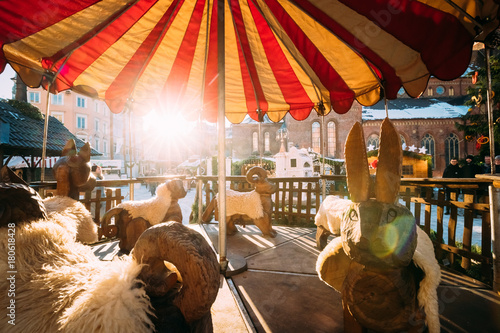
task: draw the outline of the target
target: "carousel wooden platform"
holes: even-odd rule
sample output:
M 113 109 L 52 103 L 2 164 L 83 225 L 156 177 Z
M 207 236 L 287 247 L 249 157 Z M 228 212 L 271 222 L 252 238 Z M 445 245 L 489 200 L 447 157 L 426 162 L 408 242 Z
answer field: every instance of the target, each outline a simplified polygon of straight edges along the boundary
M 344 332 L 341 295 L 319 280 L 315 270 L 316 259 L 319 253 L 315 246 L 315 228 L 282 227 L 274 226 L 279 235 L 275 238 L 263 238 L 259 229 L 254 226 L 238 227 L 240 232 L 227 238 L 227 249 L 228 257 L 243 257 L 246 261 L 248 270 L 227 278 L 221 276 L 221 288 L 212 310 L 215 332 Z M 443 267 L 441 283 L 438 289 L 441 332 L 500 332 L 500 297 L 485 285 L 468 277 L 447 271 Z M 111 260 L 118 252 L 117 241 L 94 245 L 94 253 L 103 260 Z M 205 234 L 218 251 L 218 223 L 189 226 Z

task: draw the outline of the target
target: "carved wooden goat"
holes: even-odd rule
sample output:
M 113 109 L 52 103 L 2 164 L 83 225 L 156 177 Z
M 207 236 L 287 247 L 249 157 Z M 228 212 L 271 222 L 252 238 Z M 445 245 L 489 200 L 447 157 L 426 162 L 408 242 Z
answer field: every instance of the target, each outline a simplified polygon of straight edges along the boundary
M 271 195 L 277 191 L 277 185 L 268 181 L 266 170 L 260 167 L 254 166 L 246 173 L 246 180 L 256 188 L 252 191 L 248 192 L 241 192 L 230 190 L 226 190 L 226 198 L 227 234 L 233 234 L 238 231 L 235 224 L 247 224 L 247 222 L 253 222 L 262 232 L 266 236 L 275 237 L 277 233 L 273 230 L 271 220 L 272 202 Z M 215 212 L 215 219 L 218 220 L 217 203 L 217 196 L 208 205 L 202 216 L 202 222 L 208 222 L 212 213 Z

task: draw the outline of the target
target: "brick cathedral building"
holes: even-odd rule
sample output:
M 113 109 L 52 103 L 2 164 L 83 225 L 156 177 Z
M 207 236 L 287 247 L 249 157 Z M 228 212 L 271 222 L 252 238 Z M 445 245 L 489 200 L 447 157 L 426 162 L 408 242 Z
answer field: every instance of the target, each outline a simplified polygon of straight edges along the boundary
M 463 158 L 468 154 L 477 155 L 475 143 L 464 140 L 464 134 L 456 129 L 455 123 L 463 121 L 459 118 L 468 112 L 469 108 L 463 105 L 467 95 L 467 88 L 472 84 L 470 78 L 462 77 L 452 81 L 441 81 L 434 78 L 430 79 L 426 92 L 418 99 L 409 98 L 401 89 L 399 99 L 388 101 L 389 116 L 400 134 L 404 150 L 414 149 L 417 153 L 424 146 L 427 154 L 431 155 L 433 162 L 432 176 L 439 178 L 452 156 Z M 325 156 L 343 160 L 345 140 L 352 125 L 357 121 L 362 123 L 367 146 L 378 147 L 379 130 L 380 125 L 386 114 L 384 100 L 373 106 L 366 107 L 355 102 L 348 113 L 342 115 L 331 112 L 323 119 L 313 111 L 304 121 L 296 121 L 288 114 L 280 123 L 265 122 L 260 125 L 252 120 L 231 126 L 232 139 L 229 144 L 233 157 L 243 159 L 252 155 L 273 156 L 280 151 L 281 146 L 288 147 L 309 148 L 319 153 L 321 152 L 321 133 L 323 133 Z

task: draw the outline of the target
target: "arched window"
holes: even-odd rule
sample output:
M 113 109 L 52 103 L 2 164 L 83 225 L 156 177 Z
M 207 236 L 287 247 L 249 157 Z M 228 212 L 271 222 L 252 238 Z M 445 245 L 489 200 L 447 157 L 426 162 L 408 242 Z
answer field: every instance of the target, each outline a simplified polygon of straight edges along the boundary
M 432 135 L 428 134 L 427 134 L 422 138 L 421 142 L 421 146 L 426 148 L 427 152 L 427 154 L 431 155 L 432 159 L 432 167 L 434 170 L 435 166 L 435 141 Z
M 328 123 L 327 128 L 328 147 L 328 151 L 327 155 L 333 157 L 335 156 L 336 150 L 336 136 L 335 123 L 332 121 Z
M 367 141 L 367 147 L 372 146 L 373 146 L 373 149 L 378 149 L 379 145 L 379 136 L 375 134 L 371 134 L 373 135 L 370 135 Z
M 446 165 L 448 165 L 451 159 L 451 158 L 460 156 L 459 151 L 459 139 L 457 135 L 453 133 L 449 133 L 451 134 L 446 138 L 445 143 L 445 159 Z
M 257 132 L 253 132 L 252 150 L 252 152 L 258 152 L 258 134 Z
M 455 95 L 454 90 L 453 86 L 452 88 L 451 86 L 448 90 L 449 94 L 449 96 L 454 96 Z
M 406 145 L 406 141 L 404 136 L 400 134 L 401 145 L 404 146 L 402 145 Z
M 264 147 L 265 145 L 264 150 L 266 152 L 270 152 L 270 139 L 269 132 L 265 132 L 265 138 Z
M 432 88 L 428 88 L 427 93 L 428 96 L 433 96 L 433 89 Z
M 320 123 L 318 122 L 314 122 L 312 125 L 312 147 L 313 151 L 317 153 L 321 153 L 320 132 Z

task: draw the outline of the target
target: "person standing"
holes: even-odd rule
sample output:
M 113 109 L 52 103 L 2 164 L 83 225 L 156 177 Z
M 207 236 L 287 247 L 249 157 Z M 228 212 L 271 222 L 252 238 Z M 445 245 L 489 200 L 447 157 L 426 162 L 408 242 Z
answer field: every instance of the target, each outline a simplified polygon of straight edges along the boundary
M 496 155 L 498 156 L 495 156 L 495 173 L 500 173 L 500 155 Z
M 483 172 L 482 171 L 479 166 L 474 163 L 473 162 L 474 156 L 472 155 L 467 155 L 465 162 L 465 163 L 462 167 L 462 177 L 465 178 L 475 178 L 476 173 L 477 174 L 481 174 Z
M 458 164 L 458 157 L 455 157 L 451 158 L 450 163 L 444 170 L 442 178 L 462 178 L 462 170 Z M 451 193 L 452 191 L 458 194 L 460 190 L 456 189 L 451 189 L 447 187 L 446 190 L 446 201 L 450 202 Z M 445 214 L 449 214 L 450 210 L 449 206 L 446 206 L 446 209 Z
M 490 174 L 491 172 L 491 157 L 489 156 L 485 156 L 484 159 L 484 164 L 482 165 L 483 173 L 484 174 Z

